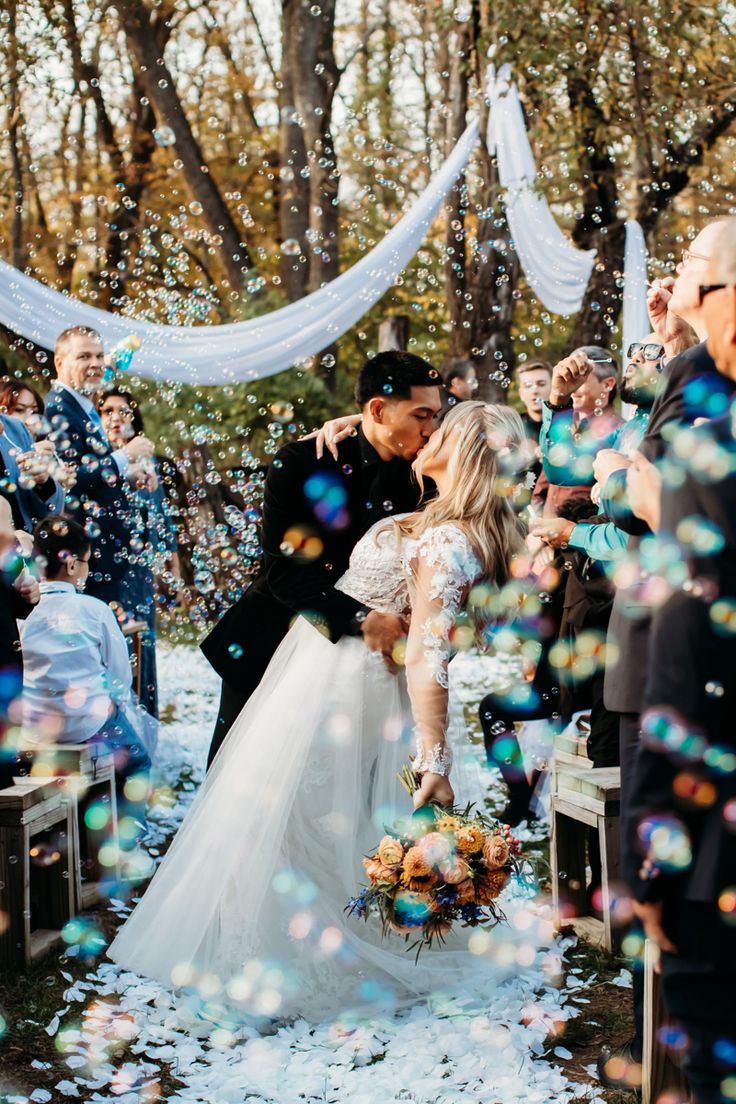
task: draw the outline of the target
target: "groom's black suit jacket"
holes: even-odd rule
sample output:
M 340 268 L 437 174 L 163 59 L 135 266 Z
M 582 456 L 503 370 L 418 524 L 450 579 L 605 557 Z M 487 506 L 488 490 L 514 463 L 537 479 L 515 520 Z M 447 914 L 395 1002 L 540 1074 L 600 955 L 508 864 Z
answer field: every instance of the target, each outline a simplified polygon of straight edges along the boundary
M 272 461 L 265 483 L 261 535 L 263 559 L 260 572 L 246 593 L 228 610 L 200 646 L 221 679 L 245 702 L 260 681 L 277 647 L 286 634 L 295 615 L 306 612 L 323 625 L 334 643 L 353 628 L 353 620 L 361 608 L 359 603 L 333 587 L 347 568 L 352 548 L 373 523 L 391 514 L 414 511 L 421 498 L 408 461 L 397 458 L 383 462 L 361 431 L 340 443 L 337 462 L 328 452 L 318 461 L 313 440 L 292 442 L 283 447 Z

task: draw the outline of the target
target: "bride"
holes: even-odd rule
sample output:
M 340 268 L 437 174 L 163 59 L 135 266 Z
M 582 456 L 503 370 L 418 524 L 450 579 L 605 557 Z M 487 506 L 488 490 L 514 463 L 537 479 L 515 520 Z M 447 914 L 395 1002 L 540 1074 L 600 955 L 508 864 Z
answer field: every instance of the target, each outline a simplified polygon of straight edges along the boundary
M 448 704 L 448 665 L 454 620 L 475 583 L 501 587 L 508 579 L 511 559 L 522 544 L 522 530 L 509 496 L 525 433 L 519 416 L 508 407 L 467 401 L 449 413 L 412 465 L 418 481 L 432 477 L 438 495 L 421 511 L 380 521 L 357 544 L 338 587 L 372 609 L 411 616 L 403 670 L 393 674 L 358 638 L 346 637 L 334 645 L 306 620 L 298 616 L 233 727 L 152 883 L 108 951 L 112 960 L 137 973 L 223 1000 L 246 1016 L 286 1018 L 301 1014 L 314 1021 L 399 1008 L 424 995 L 488 993 L 501 968 L 468 949 L 469 929 L 453 930 L 445 944 L 422 953 L 416 966 L 399 935 L 381 936 L 380 923 L 347 918 L 344 908 L 365 878 L 361 860 L 392 824 L 407 813 L 408 799 L 396 777 L 414 740 L 414 768 L 422 777 L 414 804 L 483 801 L 479 782 L 462 763 L 462 716 Z

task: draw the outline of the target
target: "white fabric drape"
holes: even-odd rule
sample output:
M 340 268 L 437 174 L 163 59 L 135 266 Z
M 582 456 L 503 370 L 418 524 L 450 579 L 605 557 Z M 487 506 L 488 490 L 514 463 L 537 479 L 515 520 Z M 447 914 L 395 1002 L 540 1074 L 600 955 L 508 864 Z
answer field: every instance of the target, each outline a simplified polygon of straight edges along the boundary
M 631 219 L 626 222 L 624 273 L 623 315 L 622 361 L 626 361 L 627 350 L 632 342 L 643 340 L 651 330 L 646 306 L 647 290 L 647 250 L 642 226 L 635 220 Z
M 464 167 L 477 141 L 479 125 L 475 122 L 468 127 L 441 168 L 402 219 L 372 251 L 330 283 L 301 300 L 253 320 L 214 326 L 187 327 L 165 326 L 114 315 L 60 293 L 0 261 L 0 320 L 12 331 L 47 348 L 53 348 L 56 337 L 66 326 L 82 324 L 99 330 L 108 349 L 134 334 L 141 339 L 141 347 L 135 352 L 130 369 L 137 375 L 164 380 L 211 385 L 268 377 L 312 356 L 334 342 L 360 319 L 390 287 L 416 253 L 446 193 Z
M 488 94 L 490 105 L 488 129 L 488 149 L 496 153 L 501 186 L 505 190 L 506 215 L 512 239 L 526 279 L 542 303 L 552 312 L 564 315 L 576 313 L 581 307 L 596 255 L 595 250 L 577 250 L 558 226 L 545 198 L 537 188 L 537 170 L 527 133 L 517 89 L 511 78 L 510 66 L 504 65 L 496 72 L 492 65 L 488 72 Z M 649 330 L 646 308 L 646 273 L 647 255 L 643 231 L 636 220 L 628 220 L 626 225 L 622 352 L 624 357 L 630 342 L 643 338 Z
M 505 192 L 506 215 L 512 239 L 526 279 L 542 303 L 552 312 L 564 315 L 574 314 L 580 308 L 595 258 L 595 250 L 577 250 L 558 226 L 545 198 L 537 188 L 537 170 L 528 138 L 516 85 L 510 81 L 510 67 L 505 65 L 496 73 L 492 66 L 489 71 L 488 92 L 490 107 L 488 130 L 488 149 L 496 152 L 500 183 Z

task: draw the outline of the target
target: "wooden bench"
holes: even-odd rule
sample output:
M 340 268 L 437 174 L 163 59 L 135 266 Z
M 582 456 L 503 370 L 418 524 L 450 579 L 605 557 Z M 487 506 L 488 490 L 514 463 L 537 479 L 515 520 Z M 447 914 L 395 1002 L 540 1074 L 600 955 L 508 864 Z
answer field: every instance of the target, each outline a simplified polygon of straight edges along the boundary
M 75 859 L 73 809 L 58 781 L 24 779 L 0 791 L 0 964 L 30 965 L 62 939 L 62 929 L 75 913 L 74 876 Z
M 114 761 L 111 753 L 92 748 L 87 744 L 42 745 L 21 752 L 21 759 L 28 764 L 30 779 L 54 778 L 60 782 L 62 795 L 72 808 L 76 860 L 73 874 L 76 908 L 81 911 L 105 898 L 118 873 L 116 857 L 119 846 Z M 113 861 L 109 866 L 100 862 L 100 848 L 110 844 Z
M 619 823 L 620 805 L 620 768 L 576 768 L 560 766 L 553 772 L 553 791 L 551 799 L 551 859 L 553 904 L 556 914 L 564 919 L 565 910 L 571 911 L 570 924 L 583 937 L 600 944 L 610 951 L 618 945 L 618 933 L 612 921 L 612 883 L 618 880 L 620 861 Z M 589 915 L 586 894 L 586 839 L 588 827 L 597 832 L 600 846 L 602 877 L 602 920 Z
M 593 762 L 588 756 L 587 743 L 590 730 L 590 715 L 584 714 L 554 737 L 554 767 L 593 768 Z

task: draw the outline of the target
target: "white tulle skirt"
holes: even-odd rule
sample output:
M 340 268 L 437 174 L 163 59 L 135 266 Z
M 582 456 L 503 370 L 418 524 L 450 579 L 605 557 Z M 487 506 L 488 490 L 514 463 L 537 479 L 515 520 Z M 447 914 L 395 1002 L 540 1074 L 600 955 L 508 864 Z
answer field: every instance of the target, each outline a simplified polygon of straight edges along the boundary
M 382 938 L 379 919 L 361 920 L 346 916 L 344 907 L 366 881 L 361 859 L 376 845 L 388 826 L 411 813 L 411 801 L 395 776 L 410 755 L 411 714 L 403 675 L 391 675 L 359 639 L 346 638 L 334 646 L 300 617 L 280 645 L 262 681 L 236 721 L 152 883 L 111 946 L 109 957 L 126 968 L 176 987 L 193 987 L 216 1000 L 226 1000 L 247 1015 L 289 1018 L 300 1015 L 316 1022 L 334 1017 L 359 1019 L 377 1012 L 405 1007 L 417 998 L 480 1000 L 514 968 L 513 929 L 495 928 L 494 947 L 508 947 L 500 954 L 469 938 L 474 929 L 456 928 L 444 946 L 423 951 L 416 965 L 401 935 Z M 468 757 L 461 724 L 454 726 L 455 764 L 452 777 L 458 804 L 482 800 L 478 767 Z

